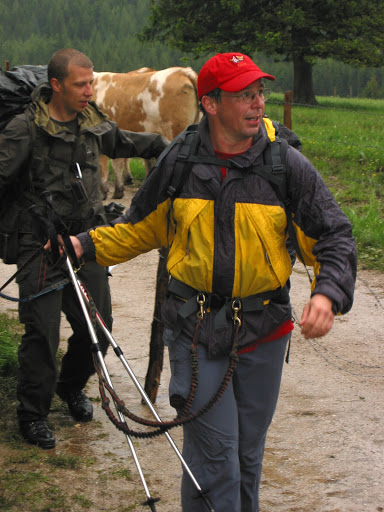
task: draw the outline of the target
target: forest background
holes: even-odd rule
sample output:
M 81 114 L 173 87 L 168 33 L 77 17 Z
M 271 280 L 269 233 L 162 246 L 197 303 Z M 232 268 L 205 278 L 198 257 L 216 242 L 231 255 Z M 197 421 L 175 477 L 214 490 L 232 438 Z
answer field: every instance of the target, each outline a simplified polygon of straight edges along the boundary
M 139 42 L 136 35 L 148 21 L 150 0 L 0 0 L 0 67 L 6 61 L 10 62 L 11 67 L 28 64 L 47 64 L 50 57 L 57 49 L 64 47 L 73 47 L 87 54 L 94 63 L 96 71 L 126 72 L 146 66 L 159 69 L 175 66 L 191 66 L 197 73 L 209 55 L 196 59 L 182 51 L 172 49 L 165 45 L 158 43 L 153 44 Z M 354 67 L 329 59 L 316 60 L 313 70 L 314 87 L 316 96 L 329 96 L 373 98 L 384 98 L 384 67 L 378 68 Z M 277 93 L 292 89 L 293 79 L 293 65 L 288 62 L 275 62 L 273 57 L 268 57 L 260 51 L 255 51 L 253 57 L 261 68 L 277 77 L 271 88 Z

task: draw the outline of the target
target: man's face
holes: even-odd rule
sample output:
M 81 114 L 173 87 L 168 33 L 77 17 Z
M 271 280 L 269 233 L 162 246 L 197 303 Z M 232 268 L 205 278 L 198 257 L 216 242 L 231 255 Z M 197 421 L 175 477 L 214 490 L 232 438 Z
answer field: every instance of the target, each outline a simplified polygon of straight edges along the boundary
M 223 91 L 221 97 L 221 102 L 217 102 L 215 126 L 228 140 L 232 140 L 234 144 L 251 138 L 258 134 L 264 111 L 264 100 L 260 94 L 265 87 L 261 79 L 254 82 L 244 89 L 240 91 L 233 93 Z
M 93 72 L 93 68 L 85 68 L 69 63 L 68 70 L 69 72 L 66 78 L 62 82 L 58 82 L 60 88 L 59 97 L 63 108 L 69 115 L 81 112 L 87 107 L 88 102 L 92 95 Z

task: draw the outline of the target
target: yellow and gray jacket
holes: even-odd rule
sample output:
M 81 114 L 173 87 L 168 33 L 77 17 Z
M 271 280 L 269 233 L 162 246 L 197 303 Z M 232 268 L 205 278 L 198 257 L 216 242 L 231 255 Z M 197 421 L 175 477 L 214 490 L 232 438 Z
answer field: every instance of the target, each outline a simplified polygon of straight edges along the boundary
M 228 302 L 233 298 L 262 298 L 263 307 L 244 310 L 239 345 L 244 346 L 267 334 L 291 317 L 287 285 L 292 269 L 291 260 L 286 247 L 286 212 L 274 189 L 269 182 L 249 170 L 254 166 L 263 165 L 264 151 L 274 136 L 272 125 L 266 120 L 252 146 L 244 153 L 233 158 L 238 168 L 231 168 L 223 182 L 219 166 L 198 162 L 194 164 L 176 198 L 171 200 L 167 192 L 175 164 L 178 148 L 177 140 L 159 161 L 132 201 L 132 205 L 125 215 L 110 225 L 97 228 L 79 237 L 85 249 L 85 256 L 103 265 L 110 265 L 129 260 L 142 253 L 161 247 L 169 247 L 167 269 L 173 280 L 196 290 Z M 322 293 L 332 300 L 335 312 L 346 313 L 352 306 L 356 267 L 355 244 L 350 223 L 342 212 L 317 171 L 303 155 L 292 147 L 287 147 L 286 162 L 288 191 L 295 229 L 305 263 L 314 267 L 316 276 L 311 293 Z M 215 322 L 215 314 L 207 314 L 201 327 L 200 342 L 207 344 L 212 355 L 227 351 L 231 336 L 231 317 L 226 315 L 227 329 Z M 163 307 L 165 326 L 175 329 L 180 320 L 178 313 L 184 303 L 172 292 Z M 197 155 L 215 155 L 209 137 L 207 122 L 204 118 L 198 127 L 201 143 Z M 192 332 L 195 327 L 195 318 L 184 317 L 183 329 Z

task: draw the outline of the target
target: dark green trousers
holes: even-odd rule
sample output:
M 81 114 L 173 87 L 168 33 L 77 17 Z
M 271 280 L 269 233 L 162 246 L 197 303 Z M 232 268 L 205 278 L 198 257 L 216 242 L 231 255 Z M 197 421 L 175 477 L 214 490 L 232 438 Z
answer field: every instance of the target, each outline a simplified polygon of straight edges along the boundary
M 28 421 L 47 418 L 57 385 L 63 391 L 80 390 L 85 386 L 90 376 L 95 372 L 91 348 L 92 343 L 84 316 L 72 283 L 68 283 L 61 289 L 43 295 L 31 301 L 19 303 L 19 318 L 26 328 L 18 351 L 19 367 L 19 376 L 17 389 L 19 405 L 17 410 L 19 421 Z M 24 298 L 37 293 L 43 289 L 68 277 L 65 265 L 54 268 L 48 266 L 44 256 L 36 260 L 18 276 L 19 297 Z M 98 309 L 108 328 L 112 328 L 111 298 L 106 269 L 93 262 L 88 262 L 77 274 L 93 298 Z M 62 312 L 64 313 L 73 331 L 67 342 L 67 350 L 62 360 L 61 369 L 57 367 L 56 357 L 60 339 L 60 324 Z M 102 353 L 106 353 L 108 342 L 98 329 L 98 338 Z M 30 250 L 22 252 L 19 265 L 26 259 Z

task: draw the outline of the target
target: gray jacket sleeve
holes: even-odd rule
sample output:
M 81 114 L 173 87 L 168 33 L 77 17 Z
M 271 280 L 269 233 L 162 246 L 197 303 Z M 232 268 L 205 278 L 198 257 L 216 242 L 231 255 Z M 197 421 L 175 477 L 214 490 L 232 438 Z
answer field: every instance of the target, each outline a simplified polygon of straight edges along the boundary
M 313 245 L 312 253 L 320 267 L 319 273 L 316 277 L 316 284 L 312 294 L 323 294 L 332 300 L 335 312 L 347 313 L 352 307 L 357 268 L 356 244 L 353 236 L 351 223 L 342 211 L 324 182 L 320 174 L 304 156 L 293 148 L 288 148 L 287 157 L 287 169 L 289 173 L 289 193 L 295 223 L 305 235 L 303 242 L 311 240 Z
M 153 158 L 157 158 L 169 144 L 169 141 L 159 134 L 143 132 L 134 132 L 127 130 L 120 130 L 114 122 L 109 121 L 113 129 L 104 134 L 102 138 L 102 153 L 113 159 L 118 158 L 124 158 L 139 157 L 147 159 Z

